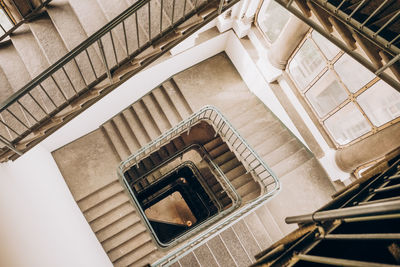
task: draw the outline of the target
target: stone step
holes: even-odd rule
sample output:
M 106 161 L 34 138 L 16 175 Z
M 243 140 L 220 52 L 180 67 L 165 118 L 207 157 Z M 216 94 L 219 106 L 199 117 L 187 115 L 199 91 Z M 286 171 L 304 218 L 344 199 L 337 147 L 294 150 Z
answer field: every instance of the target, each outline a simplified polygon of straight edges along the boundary
M 257 184 L 254 180 L 250 180 L 242 186 L 237 189 L 238 194 L 241 196 L 244 202 L 252 199 L 255 197 L 259 196 L 261 189 L 258 183 Z
M 129 213 L 125 214 L 119 218 L 115 219 L 114 221 L 110 221 L 110 223 L 99 230 L 95 231 L 96 235 L 100 242 L 103 242 L 116 235 L 125 229 L 137 223 L 140 223 L 140 219 L 137 215 L 132 209 Z M 93 224 L 91 224 L 93 230 Z
M 121 160 L 125 159 L 131 154 L 128 146 L 125 140 L 122 136 L 120 132 L 113 119 L 111 119 L 111 120 L 102 125 L 110 139 L 112 144 L 117 152 Z
M 48 14 L 69 52 L 89 37 L 83 28 L 79 20 L 71 6 L 68 0 L 53 0 L 46 8 Z M 92 46 L 87 49 L 87 52 L 82 53 L 76 57 L 76 62 L 87 84 L 89 84 L 95 80 L 97 75 L 105 72 L 104 64 L 101 61 L 99 51 L 95 49 Z M 93 64 L 94 71 L 92 70 L 91 63 Z M 90 57 L 91 62 L 90 62 L 88 57 Z
M 200 267 L 200 264 L 197 259 L 194 253 L 190 253 L 186 255 L 181 259 L 179 261 L 180 265 L 183 266 L 189 266 Z
M 209 155 L 213 158 L 217 158 L 225 153 L 229 151 L 229 148 L 227 144 L 225 143 L 223 143 L 218 146 L 214 148 L 213 149 L 208 151 Z
M 165 91 L 168 95 L 174 104 L 179 113 L 183 120 L 193 113 L 189 111 L 187 106 L 188 106 L 187 102 L 184 98 L 180 90 L 174 86 L 174 84 L 171 79 L 167 81 L 166 81 L 162 84 Z
M 247 225 L 249 230 L 250 230 L 261 250 L 263 250 L 269 247 L 272 243 L 271 237 L 269 235 L 262 223 L 259 219 L 257 215 L 253 212 L 246 216 L 244 219 L 245 224 Z
M 181 121 L 183 120 L 173 103 L 168 94 L 166 94 L 165 89 L 161 86 L 153 90 L 153 94 L 159 104 L 162 108 L 165 114 L 168 119 L 169 123 L 173 126 L 177 124 Z
M 241 266 L 246 267 L 250 265 L 251 263 L 250 257 L 249 257 L 241 243 L 241 241 L 233 230 L 232 228 L 227 228 L 229 229 L 224 230 L 220 235 L 225 245 L 229 251 L 233 258 L 236 263 L 237 266 Z
M 218 165 L 223 165 L 228 162 L 235 158 L 236 158 L 234 153 L 228 150 L 229 151 L 227 151 L 219 156 L 215 158 L 214 159 L 213 161 Z
M 236 264 L 230 253 L 221 238 L 219 234 L 208 241 L 207 244 L 209 248 L 212 252 L 217 262 L 220 266 L 236 266 Z
M 139 101 L 132 105 L 133 109 L 137 115 L 147 133 L 151 140 L 152 140 L 156 139 L 160 134 L 161 136 L 161 130 L 160 130 L 155 122 L 154 118 L 152 118 L 150 113 L 149 111 L 142 100 Z
M 37 18 L 28 24 L 31 31 L 32 32 L 49 64 L 53 64 L 59 60 L 64 55 L 68 53 L 68 50 L 64 42 L 48 14 L 44 13 L 38 18 Z M 80 73 L 76 65 L 72 62 L 67 64 L 60 70 L 56 71 L 54 75 L 60 87 L 65 91 L 67 95 L 73 95 L 85 88 L 86 86 L 85 82 Z
M 302 148 L 301 143 L 300 145 L 298 141 L 295 137 L 289 141 L 276 149 L 268 153 L 268 152 L 262 150 L 260 151 L 259 152 L 260 158 L 261 156 L 268 166 L 271 166 L 275 165 L 284 160 L 289 156 L 295 153 Z
M 106 25 L 108 21 L 106 17 L 101 8 L 96 0 L 88 0 L 84 1 L 76 0 L 68 0 L 71 6 L 77 16 L 87 35 L 90 36 L 105 25 Z M 118 59 L 121 59 L 126 56 L 123 47 L 117 39 L 113 35 L 113 40 L 109 34 L 100 39 L 104 47 L 105 56 L 109 67 L 115 66 L 117 62 L 115 56 L 112 43 L 114 40 L 114 45 L 116 49 L 115 53 Z M 93 46 L 97 51 L 99 49 L 97 44 Z
M 196 257 L 198 261 L 201 266 L 217 267 L 219 266 L 217 262 L 213 253 L 209 248 L 207 244 L 204 244 L 194 250 L 195 257 Z
M 141 260 L 146 257 L 147 258 L 149 254 L 153 253 L 156 249 L 156 248 L 153 243 L 149 240 L 149 241 L 139 246 L 140 247 L 136 246 L 136 249 L 128 251 L 121 257 L 117 260 L 113 262 L 114 266 L 118 267 L 129 266 L 129 265 L 134 266 L 142 266 L 144 265 L 139 265 L 140 260 Z M 146 258 L 145 262 L 148 260 Z M 151 262 L 146 262 L 149 263 Z
M 150 93 L 142 98 L 144 103 L 146 106 L 151 116 L 157 125 L 161 132 L 162 133 L 170 129 L 172 126 L 169 121 L 164 111 L 164 109 L 168 109 L 168 107 L 166 106 L 162 108 L 160 105 L 152 92 L 150 92 Z
M 138 234 L 138 235 L 124 243 L 119 246 L 108 252 L 109 259 L 113 262 L 115 262 L 120 259 L 127 254 L 139 248 L 144 244 L 148 242 L 151 242 L 151 239 L 148 233 L 144 232 L 142 232 Z
M 120 113 L 120 114 L 116 116 L 111 120 L 113 120 L 121 135 L 129 149 L 130 153 L 131 154 L 132 154 L 138 150 L 141 146 L 138 139 L 137 139 L 135 134 L 130 126 L 126 116 L 125 117 L 125 113 Z
M 101 204 L 94 207 L 86 211 L 84 214 L 89 223 L 103 216 L 105 216 L 114 209 L 124 204 L 129 201 L 129 199 L 125 192 L 121 192 L 116 194 L 105 202 L 102 202 Z
M 138 236 L 143 233 L 147 230 L 145 226 L 140 223 L 136 223 L 126 228 L 122 231 L 110 238 L 103 242 L 102 243 L 104 250 L 108 253 L 114 250 L 118 250 L 118 248 L 129 242 L 133 240 Z
M 89 195 L 81 199 L 77 202 L 82 212 L 84 212 L 93 207 L 106 200 L 116 194 L 123 191 L 123 187 L 121 185 L 118 180 L 116 180 L 112 182 L 103 187 Z
M 15 48 L 23 62 L 31 77 L 34 78 L 50 66 L 48 59 L 45 56 L 35 37 L 27 25 L 21 25 L 10 37 Z M 68 85 L 64 75 L 58 72 L 52 78 L 47 79 L 43 82 L 41 84 L 44 89 L 51 98 L 51 99 L 57 106 L 64 102 L 67 99 L 74 95 L 74 92 L 70 85 Z M 46 100 L 46 107 L 52 110 L 53 108 Z
M 275 165 L 271 166 L 272 169 L 277 176 L 280 177 L 284 176 L 287 173 L 295 169 L 303 164 L 311 158 L 312 156 L 309 151 L 308 152 L 305 148 L 301 148 L 301 149 L 289 156 L 284 160 Z
M 122 112 L 126 119 L 126 121 L 134 134 L 140 145 L 140 147 L 144 146 L 146 144 L 151 141 L 151 139 L 147 132 L 142 123 L 135 112 L 132 107 L 129 107 L 129 108 L 125 110 Z
M 223 144 L 223 139 L 222 141 L 221 137 L 217 136 L 217 137 L 208 142 L 209 143 L 204 144 L 204 147 L 208 152 L 212 150 L 222 144 Z
M 252 263 L 256 262 L 255 261 L 254 255 L 255 255 L 261 251 L 261 250 L 254 237 L 248 228 L 244 220 L 240 220 L 232 226 L 233 231 L 235 232 L 238 238 L 246 251 L 248 256 L 249 256 Z
M 294 136 L 289 132 L 287 132 L 289 131 L 285 129 L 275 135 L 265 139 L 263 142 L 258 145 L 254 147 L 253 147 L 255 151 L 263 151 L 263 153 L 270 153 L 285 144 L 292 140 Z
M 263 205 L 258 208 L 255 212 L 261 222 L 271 238 L 272 242 L 276 242 L 281 239 L 281 238 L 285 236 L 277 224 L 274 217 L 273 216 L 266 205 Z

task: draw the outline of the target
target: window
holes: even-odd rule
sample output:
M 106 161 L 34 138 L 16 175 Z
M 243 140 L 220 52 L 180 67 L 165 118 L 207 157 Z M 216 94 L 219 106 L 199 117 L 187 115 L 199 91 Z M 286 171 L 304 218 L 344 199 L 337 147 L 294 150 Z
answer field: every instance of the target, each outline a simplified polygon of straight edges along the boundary
M 275 41 L 276 41 L 285 25 L 286 25 L 290 17 L 290 12 L 288 11 L 273 0 L 264 1 L 258 13 L 257 24 L 271 45 Z
M 380 79 L 325 38 L 315 31 L 310 31 L 288 62 L 287 71 L 303 96 L 318 118 L 323 128 L 327 131 L 338 147 L 345 146 L 361 137 L 389 126 L 393 120 L 400 120 L 400 93 Z

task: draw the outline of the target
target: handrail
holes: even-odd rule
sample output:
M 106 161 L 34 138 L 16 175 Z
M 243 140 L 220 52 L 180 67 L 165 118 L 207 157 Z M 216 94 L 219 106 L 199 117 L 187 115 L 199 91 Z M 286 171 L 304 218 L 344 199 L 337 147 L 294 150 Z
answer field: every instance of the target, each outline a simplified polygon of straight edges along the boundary
M 254 210 L 255 208 L 264 203 L 273 195 L 279 191 L 281 187 L 279 180 L 269 167 L 242 137 L 232 125 L 222 114 L 217 108 L 207 105 L 157 138 L 140 149 L 121 163 L 118 169 L 119 176 L 123 175 L 124 171 L 133 166 L 139 164 L 142 160 L 177 136 L 187 131 L 193 126 L 201 121 L 209 121 L 214 128 L 216 133 L 227 143 L 231 150 L 243 164 L 249 174 L 250 172 L 253 177 L 262 187 L 261 195 L 223 218 L 207 229 L 207 233 L 200 234 L 188 242 L 152 264 L 152 266 L 162 266 L 171 264 L 188 253 L 192 249 L 200 245 L 209 236 L 217 232 L 226 226 L 243 217 Z
M 15 23 L 14 21 L 10 22 L 14 25 L 9 29 L 7 30 L 1 25 L 0 25 L 2 30 L 4 31 L 4 34 L 0 36 L 0 41 L 4 40 L 4 39 L 10 35 L 22 25 L 27 22 L 33 17 L 38 14 L 41 10 L 49 4 L 52 0 L 48 0 L 44 1 L 40 0 L 40 5 L 34 8 L 30 13 L 25 16 L 22 17 L 19 21 Z M 18 5 L 14 3 L 16 2 L 13 0 L 11 0 L 15 8 L 18 10 Z M 6 11 L 4 7 L 2 7 L 3 11 L 5 12 L 8 17 L 10 17 L 10 14 Z M 15 18 L 12 19 L 15 20 Z
M 0 127 L 6 131 L 0 134 L 0 142 L 18 154 L 23 153 L 25 145 L 21 144 L 22 150 L 17 148 L 17 144 L 31 133 L 39 130 L 44 125 L 54 125 L 52 118 L 58 114 L 63 118 L 57 118 L 59 124 L 65 123 L 61 111 L 65 110 L 70 104 L 78 100 L 84 95 L 88 97 L 93 88 L 108 77 L 111 82 L 104 87 L 109 88 L 114 83 L 112 75 L 119 67 L 124 66 L 128 67 L 130 61 L 165 36 L 175 31 L 179 25 L 208 7 L 214 7 L 214 3 L 223 9 L 207 13 L 204 23 L 240 0 L 211 0 L 195 4 L 190 8 L 185 8 L 183 14 L 175 12 L 174 20 L 168 22 L 162 19 L 165 11 L 162 6 L 156 6 L 157 11 L 150 8 L 152 0 L 139 0 L 53 64 L 0 104 Z M 161 18 L 151 19 L 150 13 L 158 12 Z M 39 137 L 48 135 L 45 129 L 39 132 Z M 155 33 L 150 27 L 155 25 L 160 28 Z M 173 12 L 180 2 L 173 2 Z M 133 24 L 136 20 L 136 30 Z M 163 47 L 160 53 L 165 53 Z M 145 26 L 137 22 L 144 22 Z M 139 16 L 143 21 L 138 20 Z M 74 110 L 74 106 L 69 107 Z M 26 140 L 28 145 L 30 140 Z M 133 41 L 136 37 L 137 41 Z

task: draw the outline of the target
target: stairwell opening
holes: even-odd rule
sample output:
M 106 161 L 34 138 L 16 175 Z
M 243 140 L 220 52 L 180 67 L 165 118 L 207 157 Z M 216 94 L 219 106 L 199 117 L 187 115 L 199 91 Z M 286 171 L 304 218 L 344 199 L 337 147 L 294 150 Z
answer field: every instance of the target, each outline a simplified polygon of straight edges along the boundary
M 127 182 L 134 203 L 141 212 L 143 219 L 157 244 L 161 247 L 168 247 L 186 239 L 202 229 L 206 223 L 215 220 L 236 208 L 240 205 L 240 196 L 234 189 L 231 193 L 220 180 L 227 179 L 209 154 L 203 145 L 218 137 L 211 125 L 203 121 L 193 126 L 189 131 L 178 136 L 159 148 L 141 161 L 133 165 L 124 172 L 124 178 Z

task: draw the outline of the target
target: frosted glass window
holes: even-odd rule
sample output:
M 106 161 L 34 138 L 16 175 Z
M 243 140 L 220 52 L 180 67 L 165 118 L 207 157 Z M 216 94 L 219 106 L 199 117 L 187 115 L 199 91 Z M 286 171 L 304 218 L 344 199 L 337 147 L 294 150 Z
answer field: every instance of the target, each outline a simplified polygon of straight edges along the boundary
M 375 126 L 380 126 L 400 116 L 400 93 L 386 83 L 380 80 L 370 88 L 361 94 L 357 99 L 358 102 L 364 111 Z
M 334 68 L 340 77 L 343 82 L 351 92 L 355 93 L 373 79 L 375 75 L 359 63 L 346 54 L 343 54 L 339 60 L 334 64 Z
M 348 94 L 347 93 L 340 83 L 338 82 L 337 77 L 332 71 L 328 71 L 307 91 L 306 96 L 320 117 L 323 117 L 348 98 Z
M 325 67 L 326 65 L 325 61 L 315 45 L 312 40 L 307 39 L 298 51 L 292 60 L 289 65 L 289 70 L 294 80 L 300 89 L 304 89 Z
M 264 33 L 267 37 L 270 42 L 272 43 L 277 40 L 282 30 L 287 23 L 290 17 L 290 13 L 273 0 L 269 1 L 265 1 L 262 6 L 258 15 L 258 22 L 259 26 Z
M 361 112 L 357 108 L 354 103 L 349 103 L 337 112 L 327 119 L 324 123 L 330 133 L 333 137 L 340 145 L 344 145 L 370 131 L 371 127 Z
M 0 23 L 3 28 L 7 31 L 12 28 L 13 24 L 11 22 L 3 9 L 0 9 Z M 4 34 L 4 32 L 0 27 L 0 33 L 3 34 Z
M 328 60 L 332 60 L 340 51 L 340 49 L 335 45 L 323 36 L 316 31 L 314 30 L 312 33 L 312 37 L 315 42 L 316 42 L 318 46 L 324 54 Z

